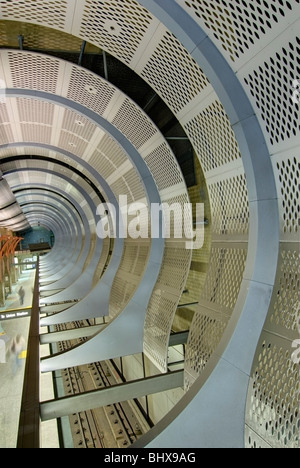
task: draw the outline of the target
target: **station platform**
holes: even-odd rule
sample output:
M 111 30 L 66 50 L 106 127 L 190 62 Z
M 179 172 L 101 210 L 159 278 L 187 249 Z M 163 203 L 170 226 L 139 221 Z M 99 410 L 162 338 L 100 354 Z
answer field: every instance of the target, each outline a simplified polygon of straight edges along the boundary
M 16 448 L 17 442 L 20 412 L 22 397 L 28 335 L 29 331 L 32 303 L 33 289 L 36 271 L 34 270 L 25 270 L 20 277 L 17 283 L 13 285 L 12 292 L 8 297 L 6 302 L 6 306 L 0 309 L 0 448 Z M 18 292 L 22 285 L 25 292 L 24 301 L 22 306 Z

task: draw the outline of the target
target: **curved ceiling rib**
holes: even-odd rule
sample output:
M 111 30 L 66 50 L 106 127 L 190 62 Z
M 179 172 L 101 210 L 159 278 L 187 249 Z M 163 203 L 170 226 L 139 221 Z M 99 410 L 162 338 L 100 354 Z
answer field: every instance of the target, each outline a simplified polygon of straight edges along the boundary
M 298 194 L 299 156 L 298 82 L 300 70 L 298 57 L 300 13 L 299 0 L 269 5 L 265 2 L 209 2 L 176 0 L 74 1 L 54 0 L 56 7 L 50 10 L 47 1 L 24 1 L 19 3 L 2 0 L 0 8 L 1 19 L 41 26 L 81 41 L 106 52 L 124 64 L 149 85 L 145 109 L 154 111 L 158 97 L 166 104 L 191 144 L 202 167 L 210 203 L 211 251 L 205 281 L 198 296 L 199 304 L 194 310 L 185 356 L 185 396 L 136 446 L 161 447 L 226 447 L 251 445 L 284 446 L 299 443 L 292 431 L 286 434 L 288 425 L 299 417 L 294 385 L 299 376 L 291 357 L 291 344 L 297 337 L 298 290 L 290 285 L 299 284 L 299 210 L 288 186 Z M 113 85 L 90 71 L 52 55 L 10 49 L 0 51 L 0 77 L 5 85 L 0 92 L 1 138 L 0 159 L 16 155 L 37 154 L 38 160 L 17 160 L 15 170 L 21 173 L 4 175 L 15 189 L 39 185 L 39 176 L 44 171 L 41 189 L 53 182 L 51 171 L 76 184 L 80 174 L 68 172 L 73 166 L 96 185 L 106 201 L 118 206 L 118 197 L 125 194 L 133 201 L 186 203 L 189 199 L 183 175 L 167 142 L 140 107 Z M 170 333 L 176 310 L 188 276 L 192 254 L 162 238 L 147 242 L 116 239 L 112 257 L 104 274 L 109 246 L 104 242 L 101 256 L 94 268 L 94 277 L 83 300 L 67 310 L 43 319 L 42 324 L 49 325 L 79 318 L 110 315 L 109 326 L 79 347 L 43 360 L 41 366 L 44 371 L 143 352 L 159 370 L 166 373 Z M 63 225 L 55 218 L 60 242 L 42 266 L 44 273 L 58 274 L 52 259 L 58 260 L 67 242 L 66 216 Z M 83 241 L 73 243 L 72 259 L 80 259 L 86 234 L 97 232 L 89 216 L 78 217 Z M 57 195 L 64 190 L 67 198 L 84 207 L 69 183 L 66 187 L 57 182 Z M 290 392 L 282 382 L 280 372 L 269 381 L 279 357 L 284 374 L 289 376 Z M 51 223 L 51 212 L 41 199 L 44 223 Z M 81 272 L 93 262 L 92 247 Z M 277 411 L 272 428 L 268 418 L 275 406 Z M 51 295 L 53 301 L 66 297 L 64 292 Z M 45 168 L 40 157 L 46 156 L 51 167 Z M 67 168 L 55 163 L 56 158 L 67 163 Z M 164 127 L 167 135 L 171 124 L 167 118 Z M 293 311 L 287 319 L 286 307 Z

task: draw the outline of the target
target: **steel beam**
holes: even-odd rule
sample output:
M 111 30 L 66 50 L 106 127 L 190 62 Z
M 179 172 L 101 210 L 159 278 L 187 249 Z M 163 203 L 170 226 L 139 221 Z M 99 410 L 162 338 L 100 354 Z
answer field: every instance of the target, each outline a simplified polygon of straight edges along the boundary
M 183 332 L 175 333 L 171 335 L 170 336 L 169 345 L 170 347 L 178 345 L 186 344 L 188 339 L 189 333 L 189 331 L 185 331 Z
M 117 385 L 111 387 L 62 398 L 41 403 L 40 407 L 41 421 L 47 421 L 60 418 L 75 413 L 90 410 L 122 402 L 173 389 L 183 387 L 184 383 L 184 371 L 178 371 L 172 373 L 164 374 L 139 380 Z
M 107 324 L 102 324 L 94 326 L 90 326 L 58 332 L 47 333 L 40 336 L 40 341 L 41 345 L 60 342 L 65 341 L 73 340 L 85 337 L 90 337 L 100 332 L 103 328 L 107 326 Z

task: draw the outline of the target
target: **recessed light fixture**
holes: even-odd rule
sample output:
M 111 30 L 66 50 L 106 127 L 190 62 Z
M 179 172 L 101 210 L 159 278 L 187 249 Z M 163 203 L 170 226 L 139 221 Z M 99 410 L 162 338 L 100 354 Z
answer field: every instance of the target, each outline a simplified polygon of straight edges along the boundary
M 83 121 L 79 120 L 75 120 L 75 124 L 79 126 L 84 127 L 85 125 L 85 123 Z
M 122 28 L 116 21 L 108 19 L 105 23 L 104 26 L 105 30 L 111 35 L 119 36 L 121 34 Z
M 93 95 L 97 95 L 98 92 L 96 88 L 91 85 L 87 85 L 86 84 L 85 89 L 89 94 Z

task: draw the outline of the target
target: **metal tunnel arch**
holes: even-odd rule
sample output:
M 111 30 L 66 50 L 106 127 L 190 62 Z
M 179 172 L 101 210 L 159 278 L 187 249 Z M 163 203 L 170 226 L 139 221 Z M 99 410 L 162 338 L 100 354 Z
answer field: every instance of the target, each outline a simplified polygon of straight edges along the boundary
M 246 56 L 243 52 L 235 63 L 207 25 L 214 24 L 211 17 L 206 23 L 199 11 L 195 15 L 195 1 L 185 2 L 181 0 L 142 0 L 128 3 L 128 9 L 134 4 L 136 8 L 143 6 L 149 14 L 149 21 L 153 25 L 145 32 L 145 40 L 127 61 L 137 72 L 151 76 L 153 87 L 169 102 L 168 92 L 159 88 L 153 65 L 156 49 L 168 42 L 176 45 L 185 58 L 190 56 L 204 72 L 223 106 L 239 146 L 247 181 L 250 227 L 248 236 L 240 236 L 239 241 L 244 244 L 248 243 L 247 259 L 238 293 L 227 328 L 213 351 L 205 368 L 197 375 L 191 362 L 187 363 L 186 370 L 188 391 L 180 403 L 137 446 L 163 447 L 186 446 L 217 447 L 246 446 L 252 439 L 266 445 L 277 445 L 271 433 L 262 433 L 259 425 L 245 413 L 245 408 L 251 408 L 251 385 L 264 341 L 269 340 L 272 349 L 277 346 L 276 337 L 280 331 L 282 338 L 281 347 L 288 353 L 290 344 L 295 336 L 295 328 L 291 330 L 283 324 L 279 331 L 270 317 L 278 305 L 277 295 L 283 293 L 282 269 L 285 269 L 287 277 L 292 274 L 292 261 L 285 258 L 294 258 L 294 264 L 299 265 L 297 230 L 290 232 L 284 224 L 284 204 L 287 197 L 282 182 L 283 177 L 289 178 L 284 165 L 293 166 L 299 162 L 299 144 L 295 141 L 299 134 L 299 127 L 295 128 L 295 138 L 287 137 L 277 144 L 271 143 L 258 97 L 246 80 L 253 79 L 254 72 L 264 77 L 262 70 L 277 60 L 280 54 L 285 58 L 282 45 L 294 40 L 299 22 L 299 4 L 290 2 L 279 19 L 278 29 L 274 28 L 262 34 L 262 48 L 256 40 Z M 205 118 L 220 109 L 213 101 L 211 90 L 208 86 L 191 98 L 176 114 L 186 128 L 190 129 L 189 136 L 198 149 L 195 127 L 205 125 Z M 211 197 L 218 201 L 214 187 L 219 184 L 226 188 L 233 186 L 232 180 L 239 181 L 241 167 L 227 161 L 222 166 L 206 171 L 211 183 Z M 84 31 L 81 23 L 83 10 L 87 8 L 87 2 L 82 2 L 79 13 L 74 22 L 63 22 L 61 28 L 69 32 L 77 33 L 81 37 Z M 102 43 L 117 56 L 123 54 L 116 47 L 115 38 L 109 40 L 94 32 L 93 43 Z M 44 24 L 50 24 L 41 4 L 39 12 Z M 193 325 L 196 338 L 191 346 L 200 341 L 196 320 Z M 223 2 L 226 16 L 231 14 L 229 2 Z M 97 13 L 101 7 L 97 2 L 89 3 Z M 75 4 L 69 3 L 68 12 L 75 13 Z M 243 8 L 254 7 L 253 2 L 245 1 Z M 154 30 L 157 34 L 153 50 L 150 39 L 154 37 Z M 202 302 L 203 310 L 209 309 L 207 303 Z M 9 7 L 7 12 L 3 9 L 5 17 L 10 17 Z M 295 154 L 296 163 L 291 162 L 291 154 Z M 183 54 L 178 42 L 183 46 L 187 54 Z M 288 367 L 292 369 L 291 360 L 287 359 Z M 218 243 L 222 238 L 222 233 L 218 232 Z M 217 171 L 224 168 L 224 177 Z M 297 300 L 296 294 L 292 294 L 291 300 Z

